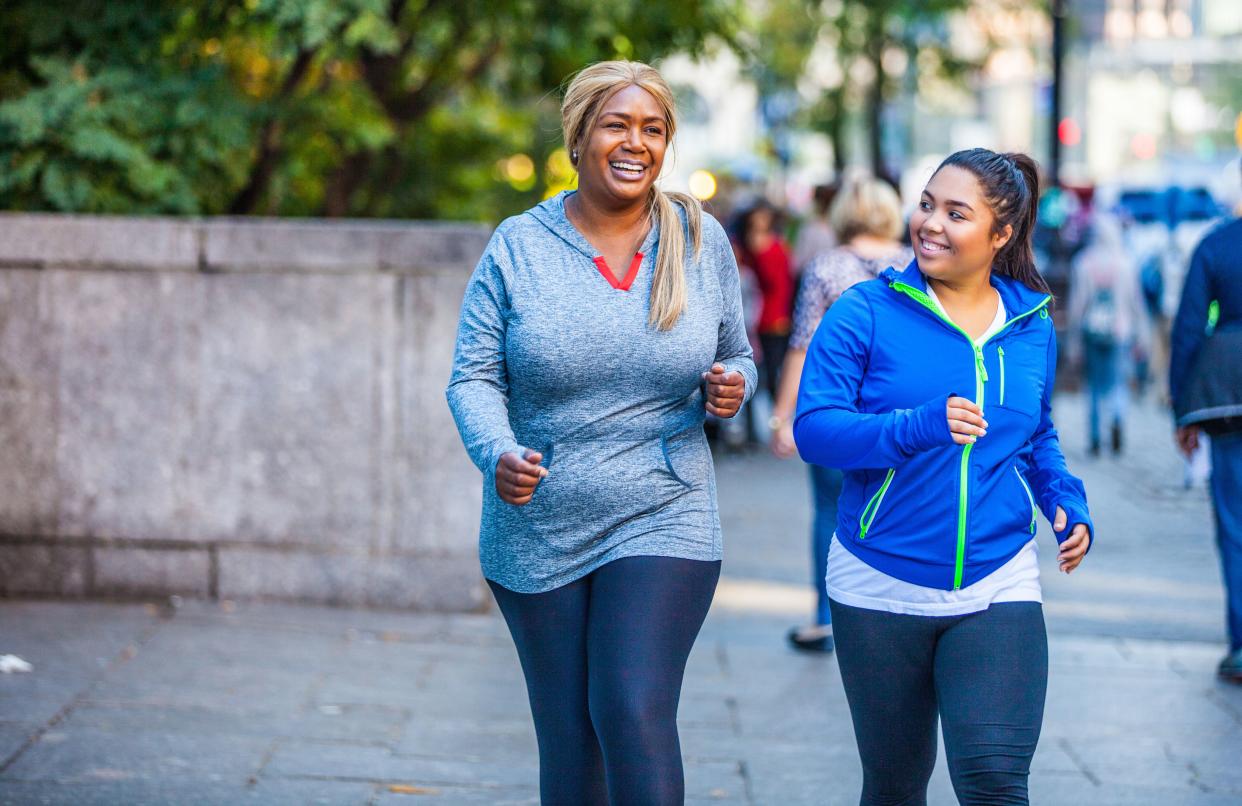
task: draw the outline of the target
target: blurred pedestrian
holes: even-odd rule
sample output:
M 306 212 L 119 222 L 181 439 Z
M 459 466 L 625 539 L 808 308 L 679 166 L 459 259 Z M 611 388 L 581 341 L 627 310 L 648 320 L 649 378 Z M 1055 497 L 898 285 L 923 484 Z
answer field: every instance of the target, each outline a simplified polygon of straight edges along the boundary
M 1069 298 L 1070 354 L 1075 364 L 1082 363 L 1088 394 L 1089 422 L 1089 454 L 1098 456 L 1101 449 L 1101 409 L 1108 418 L 1111 451 L 1116 455 L 1122 452 L 1130 380 L 1134 370 L 1136 353 L 1150 353 L 1150 329 L 1137 270 L 1126 248 L 1120 223 L 1108 215 L 1097 215 L 1089 227 L 1085 248 L 1074 258 Z
M 836 535 L 829 552 L 828 583 L 840 673 L 849 703 L 864 772 L 861 804 L 924 803 L 937 751 L 936 725 L 940 718 L 951 781 L 961 803 L 1026 803 L 1029 769 L 1040 732 L 1047 684 L 1048 658 L 1036 548 L 1036 504 L 1053 523 L 1062 571 L 1073 572 L 1090 546 L 1092 530 L 1083 484 L 1068 472 L 1050 416 L 1056 352 L 1048 286 L 1035 268 L 1031 240 L 1039 189 L 1035 163 L 1027 156 L 976 149 L 953 154 L 932 174 L 909 225 L 917 261 L 848 289 L 828 311 L 810 346 L 801 383 L 794 431 L 799 451 L 807 462 L 846 470 Z
M 1226 593 L 1229 651 L 1217 669 L 1223 679 L 1242 684 L 1242 219 L 1234 219 L 1207 235 L 1194 251 L 1172 328 L 1172 348 L 1170 366 L 1170 393 L 1177 419 L 1176 442 L 1188 458 L 1198 449 L 1202 432 L 1210 435 L 1211 474 L 1210 487 L 1215 516 L 1215 527 Z M 1208 320 L 1214 302 L 1215 316 Z
M 794 258 L 795 273 L 800 277 L 804 274 L 808 262 L 839 244 L 838 237 L 829 220 L 829 212 L 838 191 L 837 184 L 821 184 L 814 188 L 812 200 L 813 204 L 811 212 L 800 229 L 795 243 Z
M 776 209 L 768 202 L 761 200 L 743 214 L 739 227 L 741 237 L 739 245 L 744 262 L 753 271 L 761 296 L 761 306 L 757 326 L 757 332 L 760 348 L 760 364 L 765 388 L 771 401 L 775 400 L 779 383 L 780 371 L 789 340 L 794 290 L 794 281 L 789 247 L 779 229 L 779 217 Z
M 807 348 L 824 314 L 850 285 L 874 278 L 888 266 L 906 266 L 914 255 L 897 240 L 903 229 L 899 196 L 890 185 L 879 179 L 861 176 L 848 181 L 834 200 L 829 217 L 836 239 L 843 245 L 823 251 L 808 261 L 802 274 L 788 350 L 781 373 L 781 381 L 770 424 L 770 445 L 775 454 L 785 459 L 796 454 L 793 433 L 793 417 Z M 841 491 L 842 475 L 838 469 L 811 464 L 810 468 L 814 511 L 812 530 L 812 581 L 818 595 L 814 624 L 792 629 L 787 637 L 793 648 L 829 653 L 834 647 L 826 581 L 828 553 L 837 518 L 837 499 Z
M 481 566 L 514 638 L 525 677 L 539 745 L 541 798 L 546 804 L 624 803 L 681 804 L 685 791 L 676 715 L 686 660 L 710 605 L 720 570 L 721 536 L 711 456 L 703 431 L 704 412 L 732 417 L 755 385 L 756 374 L 741 319 L 737 268 L 724 230 L 691 196 L 662 192 L 655 184 L 677 124 L 672 91 L 657 71 L 639 62 L 609 61 L 586 67 L 572 79 L 561 107 L 565 144 L 579 173 L 579 186 L 500 224 L 474 273 L 463 303 L 448 399 L 466 448 L 485 478 L 480 543 Z

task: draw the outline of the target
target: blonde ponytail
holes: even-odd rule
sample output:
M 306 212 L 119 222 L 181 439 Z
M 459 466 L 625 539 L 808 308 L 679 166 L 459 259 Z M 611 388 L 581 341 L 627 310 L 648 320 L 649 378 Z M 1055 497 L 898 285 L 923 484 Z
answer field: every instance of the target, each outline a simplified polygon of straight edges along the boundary
M 699 201 L 689 194 L 664 192 L 655 186 L 652 196 L 652 224 L 659 227 L 659 245 L 650 298 L 649 324 L 659 330 L 672 330 L 685 308 L 687 299 L 685 272 L 688 241 L 692 248 L 693 259 L 697 259 L 701 249 L 702 211 Z M 683 231 L 681 219 L 674 207 L 675 203 L 681 205 L 686 215 L 686 227 Z

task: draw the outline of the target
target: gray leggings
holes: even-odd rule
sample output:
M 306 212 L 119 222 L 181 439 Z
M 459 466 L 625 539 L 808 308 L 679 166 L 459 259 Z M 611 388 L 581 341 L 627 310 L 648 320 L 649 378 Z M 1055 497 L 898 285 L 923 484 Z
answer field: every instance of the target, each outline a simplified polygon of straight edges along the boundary
M 1048 676 L 1047 640 L 1041 605 L 1033 602 L 1000 603 L 978 613 L 947 617 L 910 616 L 852 607 L 831 601 L 838 662 L 851 713 L 864 773 L 861 806 L 924 806 L 937 752 L 937 719 L 941 719 L 949 772 L 960 804 L 1028 804 L 1028 774 L 1041 729 Z

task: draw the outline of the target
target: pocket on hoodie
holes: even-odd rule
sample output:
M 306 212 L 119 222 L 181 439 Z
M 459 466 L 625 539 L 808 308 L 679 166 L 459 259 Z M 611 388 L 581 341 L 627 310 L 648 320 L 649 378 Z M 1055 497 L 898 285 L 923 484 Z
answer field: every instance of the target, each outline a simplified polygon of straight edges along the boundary
M 859 518 L 859 539 L 865 541 L 872 532 L 873 527 L 879 514 L 896 475 L 896 468 L 891 468 L 886 471 L 879 484 L 868 498 Z
M 1017 479 L 1022 490 L 1017 507 L 1018 511 L 1022 512 L 1025 518 L 1025 513 L 1029 508 L 1030 518 L 1026 529 L 1033 537 L 1037 530 L 1037 515 L 1038 511 L 1033 492 L 1029 484 L 1016 465 L 1013 465 L 1013 473 Z
M 691 430 L 666 437 L 633 441 L 571 441 L 541 446 L 548 475 L 540 480 L 528 504 L 517 506 L 501 502 L 497 513 L 499 528 L 537 540 L 552 552 L 577 553 L 600 535 L 616 527 L 628 519 L 653 510 L 674 499 L 702 488 L 711 466 L 710 452 L 701 429 Z
M 956 533 L 959 498 L 957 494 L 961 449 L 947 448 L 926 452 L 893 468 L 867 471 L 867 482 L 858 506 L 856 539 L 859 545 L 919 562 L 943 563 L 952 561 L 952 535 Z
M 695 426 L 673 434 L 661 437 L 660 445 L 665 471 L 670 478 L 686 489 L 695 489 L 703 485 L 713 472 L 710 450 L 702 427 Z

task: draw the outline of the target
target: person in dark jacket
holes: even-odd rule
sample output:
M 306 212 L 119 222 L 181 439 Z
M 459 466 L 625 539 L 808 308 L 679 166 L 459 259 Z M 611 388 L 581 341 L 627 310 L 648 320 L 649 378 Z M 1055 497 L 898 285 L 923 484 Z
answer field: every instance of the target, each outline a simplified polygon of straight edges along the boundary
M 936 723 L 941 720 L 950 777 L 962 803 L 1027 803 L 1028 772 L 1041 729 L 1049 663 L 1035 537 L 1037 509 L 1051 521 L 1059 546 L 1059 565 L 1066 574 L 1079 566 L 1093 538 L 1083 483 L 1068 472 L 1050 414 L 1057 351 L 1047 286 L 1035 267 L 1031 241 L 1038 191 L 1036 165 L 1028 156 L 976 149 L 951 154 L 929 180 L 909 226 L 916 259 L 903 271 L 888 269 L 878 278 L 852 286 L 830 307 L 809 348 L 800 386 L 793 436 L 805 461 L 846 471 L 828 563 L 828 589 L 841 677 L 849 702 L 864 773 L 861 804 L 924 803 L 937 752 Z
M 1226 680 L 1242 684 L 1242 219 L 1235 219 L 1210 232 L 1195 249 L 1184 283 L 1179 307 L 1171 328 L 1170 397 L 1177 417 L 1176 442 L 1187 458 L 1197 449 L 1201 433 L 1209 433 L 1212 469 L 1210 486 L 1214 509 L 1216 533 L 1226 591 L 1229 652 L 1219 664 L 1218 674 Z M 1217 313 L 1208 323 L 1214 301 Z

